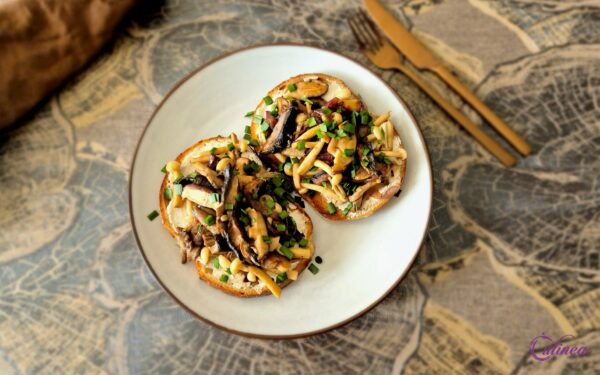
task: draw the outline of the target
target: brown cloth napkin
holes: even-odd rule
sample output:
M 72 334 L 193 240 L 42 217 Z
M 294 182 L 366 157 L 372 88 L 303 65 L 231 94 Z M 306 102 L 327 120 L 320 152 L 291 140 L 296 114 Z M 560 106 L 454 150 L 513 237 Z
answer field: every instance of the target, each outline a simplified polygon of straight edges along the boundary
M 111 36 L 116 27 L 136 0 L 0 0 L 0 129 L 8 126 L 33 107 L 40 100 L 63 82 L 69 76 L 83 67 L 100 49 Z

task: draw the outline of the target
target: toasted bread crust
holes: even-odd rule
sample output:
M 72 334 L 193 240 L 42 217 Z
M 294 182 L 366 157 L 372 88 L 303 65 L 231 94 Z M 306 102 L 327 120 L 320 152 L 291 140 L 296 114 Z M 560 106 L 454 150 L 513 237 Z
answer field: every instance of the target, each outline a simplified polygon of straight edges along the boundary
M 322 194 L 317 192 L 311 197 L 306 194 L 301 194 L 302 198 L 325 218 L 336 221 L 361 219 L 372 215 L 387 203 L 402 187 L 406 169 L 406 162 L 402 167 L 400 175 L 391 179 L 391 181 L 383 188 L 379 189 L 379 193 L 370 197 L 362 204 L 361 209 L 345 215 L 338 209 L 335 214 L 329 214 L 327 206 L 328 202 Z M 286 88 L 290 84 L 299 82 L 307 78 L 311 78 L 316 77 L 328 83 L 334 82 L 343 87 L 348 88 L 354 97 L 359 97 L 343 81 L 337 78 L 326 74 L 318 73 L 313 73 L 309 74 L 303 74 L 292 77 L 274 87 L 268 94 L 270 96 Z M 258 139 L 259 123 L 253 118 L 251 125 L 251 135 L 254 139 Z M 394 129 L 394 139 L 401 145 L 401 140 L 395 128 Z M 264 106 L 263 100 L 257 105 L 256 110 Z M 275 158 L 269 155 L 270 160 L 276 161 Z M 260 144 L 258 149 L 260 152 Z
M 271 294 L 271 291 L 263 284 L 258 284 L 253 287 L 248 287 L 221 282 L 219 278 L 215 276 L 210 271 L 213 266 L 206 266 L 195 260 L 194 263 L 199 278 L 211 286 L 231 295 L 239 297 L 257 297 Z M 208 149 L 208 144 L 212 147 L 219 143 L 226 146 L 229 142 L 229 137 L 215 136 L 197 142 L 179 154 L 175 160 L 180 162 L 190 153 L 196 150 L 205 148 Z M 168 176 L 165 175 L 161 184 L 159 194 L 159 202 L 161 221 L 173 238 L 177 238 L 178 234 L 169 221 L 166 211 L 167 205 L 163 192 L 168 183 Z M 295 269 L 300 274 L 310 263 L 311 259 L 300 259 Z M 307 230 L 305 236 L 312 244 L 313 227 L 309 217 L 304 213 L 308 219 L 307 224 Z M 277 285 L 283 289 L 293 281 L 289 279 Z

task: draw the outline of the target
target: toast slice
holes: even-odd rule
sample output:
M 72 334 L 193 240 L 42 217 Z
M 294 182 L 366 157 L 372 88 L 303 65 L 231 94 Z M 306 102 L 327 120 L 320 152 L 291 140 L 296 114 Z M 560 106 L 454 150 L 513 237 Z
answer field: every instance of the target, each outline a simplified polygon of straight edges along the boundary
M 292 281 L 307 267 L 314 253 L 313 232 L 312 222 L 303 209 L 300 197 L 294 194 L 293 186 L 281 173 L 267 169 L 246 141 L 239 141 L 233 133 L 229 138 L 220 136 L 198 141 L 165 166 L 165 174 L 159 194 L 161 219 L 165 227 L 178 243 L 182 263 L 194 262 L 199 277 L 210 285 L 234 296 L 248 297 L 272 294 L 279 298 L 282 289 Z
M 295 76 L 277 85 L 257 106 L 246 138 L 257 145 L 257 151 L 293 179 L 295 188 L 307 202 L 326 218 L 334 220 L 352 220 L 370 216 L 388 202 L 392 197 L 400 192 L 405 175 L 407 155 L 397 131 L 391 121 L 389 112 L 379 115 L 370 112 L 364 102 L 342 80 L 325 74 L 316 73 Z

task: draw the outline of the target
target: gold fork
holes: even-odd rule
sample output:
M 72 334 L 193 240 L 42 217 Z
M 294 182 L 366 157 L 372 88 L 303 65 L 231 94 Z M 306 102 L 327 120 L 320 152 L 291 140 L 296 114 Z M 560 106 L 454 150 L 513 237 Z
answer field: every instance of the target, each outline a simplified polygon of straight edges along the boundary
M 479 127 L 471 121 L 460 111 L 451 104 L 435 89 L 416 73 L 403 63 L 401 54 L 391 44 L 387 39 L 382 37 L 373 23 L 360 8 L 359 10 L 348 18 L 348 22 L 362 52 L 378 67 L 384 69 L 395 69 L 401 72 L 407 76 L 444 110 L 448 115 L 454 119 L 472 136 L 504 165 L 509 168 L 516 163 L 516 159 L 505 149 Z

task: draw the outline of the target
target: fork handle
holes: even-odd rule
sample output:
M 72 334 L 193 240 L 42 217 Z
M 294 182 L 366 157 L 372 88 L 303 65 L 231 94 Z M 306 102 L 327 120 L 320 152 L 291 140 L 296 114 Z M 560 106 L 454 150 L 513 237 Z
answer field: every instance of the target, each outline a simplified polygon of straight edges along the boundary
M 531 146 L 501 119 L 468 88 L 462 83 L 449 71 L 444 67 L 439 65 L 431 69 L 435 73 L 478 112 L 482 117 L 486 119 L 495 130 L 502 136 L 518 151 L 525 157 L 531 152 Z
M 449 116 L 456 120 L 461 126 L 506 167 L 511 167 L 516 163 L 516 159 L 497 142 L 486 133 L 479 127 L 467 118 L 464 114 L 451 104 L 434 88 L 416 73 L 404 65 L 399 63 L 394 67 L 406 75 L 446 112 Z

